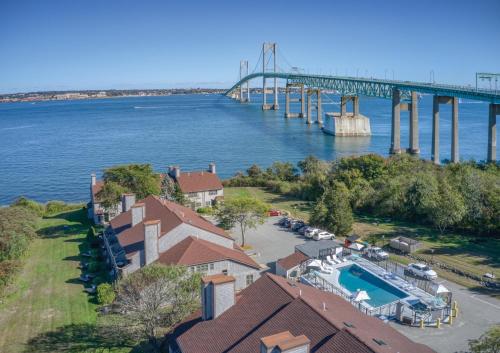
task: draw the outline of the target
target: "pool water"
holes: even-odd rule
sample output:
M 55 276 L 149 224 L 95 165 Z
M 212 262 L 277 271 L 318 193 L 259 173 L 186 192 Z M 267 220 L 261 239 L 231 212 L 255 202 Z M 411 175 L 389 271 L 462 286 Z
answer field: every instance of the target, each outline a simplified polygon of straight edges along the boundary
M 399 300 L 408 296 L 407 294 L 367 271 L 355 264 L 337 269 L 341 272 L 338 280 L 340 285 L 352 293 L 356 292 L 358 289 L 366 291 L 371 300 L 364 301 L 373 307 L 377 307 Z

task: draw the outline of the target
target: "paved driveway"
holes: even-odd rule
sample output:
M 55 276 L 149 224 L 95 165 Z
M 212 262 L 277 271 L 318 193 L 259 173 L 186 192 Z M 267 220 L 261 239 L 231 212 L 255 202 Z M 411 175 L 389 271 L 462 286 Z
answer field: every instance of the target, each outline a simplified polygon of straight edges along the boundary
M 306 241 L 302 236 L 283 228 L 279 227 L 277 223 L 281 217 L 268 217 L 264 224 L 260 225 L 255 229 L 248 230 L 245 235 L 246 243 L 254 248 L 248 252 L 253 254 L 252 256 L 258 263 L 267 265 L 274 273 L 274 263 L 277 259 L 285 257 L 291 254 L 295 251 L 295 245 L 302 244 Z M 241 236 L 239 228 L 235 227 L 230 232 L 235 239 L 237 244 L 241 245 Z

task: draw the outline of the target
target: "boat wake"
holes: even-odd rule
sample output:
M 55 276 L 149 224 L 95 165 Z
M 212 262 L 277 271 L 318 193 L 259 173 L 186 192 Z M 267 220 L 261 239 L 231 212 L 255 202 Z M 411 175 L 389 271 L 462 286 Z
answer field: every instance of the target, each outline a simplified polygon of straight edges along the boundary
M 9 130 L 16 130 L 30 128 L 35 126 L 37 125 L 24 125 L 20 126 L 10 127 L 0 128 L 0 131 Z

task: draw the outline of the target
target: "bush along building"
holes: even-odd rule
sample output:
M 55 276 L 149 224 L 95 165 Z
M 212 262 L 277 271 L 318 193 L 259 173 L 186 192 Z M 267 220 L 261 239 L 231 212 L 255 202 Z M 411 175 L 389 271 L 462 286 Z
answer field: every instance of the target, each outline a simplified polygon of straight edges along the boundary
M 100 180 L 97 180 L 95 172 L 91 174 L 90 193 L 90 201 L 88 204 L 88 218 L 92 220 L 96 225 L 103 225 L 113 218 L 118 215 L 123 211 L 121 203 L 118 203 L 112 207 L 108 209 L 102 208 L 101 202 L 98 198 L 98 194 L 102 189 L 104 185 L 104 181 Z
M 217 199 L 223 199 L 223 188 L 222 183 L 216 173 L 216 165 L 210 162 L 208 170 L 204 171 L 197 171 L 181 172 L 180 166 L 170 166 L 165 177 L 171 178 L 178 186 L 191 208 L 195 210 L 202 207 L 210 207 L 214 205 Z
M 428 347 L 414 342 L 379 319 L 365 315 L 338 296 L 301 283 L 292 282 L 276 275 L 266 273 L 258 280 L 238 294 L 236 292 L 236 279 L 230 276 L 220 275 L 203 277 L 201 285 L 201 309 L 183 321 L 166 337 L 170 353 L 220 353 L 224 352 L 241 353 L 255 352 L 268 353 L 307 353 L 312 352 L 323 353 L 387 353 L 391 352 L 412 353 L 430 353 L 435 352 Z
M 114 276 L 121 276 L 126 275 L 152 263 L 175 264 L 187 266 L 193 271 L 197 271 L 207 275 L 219 274 L 232 275 L 235 279 L 235 286 L 237 290 L 243 289 L 260 277 L 261 267 L 243 251 L 225 231 L 203 218 L 191 209 L 156 196 L 149 196 L 139 202 L 135 202 L 135 195 L 127 194 L 122 197 L 122 213 L 110 220 L 109 224 L 104 233 L 105 247 L 105 252 Z

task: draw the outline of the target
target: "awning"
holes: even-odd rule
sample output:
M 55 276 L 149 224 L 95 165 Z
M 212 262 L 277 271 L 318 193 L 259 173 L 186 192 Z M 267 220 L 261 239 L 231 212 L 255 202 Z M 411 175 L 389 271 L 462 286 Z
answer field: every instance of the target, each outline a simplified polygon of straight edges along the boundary
M 358 302 L 364 301 L 366 300 L 370 300 L 370 298 L 366 291 L 358 289 L 352 296 L 353 297 L 353 301 Z

